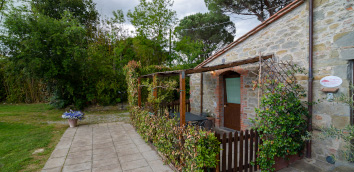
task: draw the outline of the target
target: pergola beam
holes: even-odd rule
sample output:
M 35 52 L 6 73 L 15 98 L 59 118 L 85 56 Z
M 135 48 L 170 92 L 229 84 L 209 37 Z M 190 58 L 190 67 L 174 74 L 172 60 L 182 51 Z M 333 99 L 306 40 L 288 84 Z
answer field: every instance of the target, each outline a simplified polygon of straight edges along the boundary
M 192 69 L 186 70 L 186 74 L 188 74 L 199 73 L 212 71 L 219 70 L 227 68 L 229 68 L 242 65 L 254 63 L 258 62 L 260 60 L 259 56 L 253 58 L 237 61 L 230 63 L 213 66 L 208 67 L 204 67 L 195 69 Z M 265 60 L 273 57 L 273 55 L 269 55 L 267 56 L 263 56 L 262 59 Z
M 265 60 L 269 59 L 273 57 L 272 53 L 271 55 L 262 56 L 260 59 L 259 56 L 247 59 L 237 61 L 225 64 L 223 64 L 207 67 L 196 68 L 184 70 L 185 72 L 185 74 L 190 74 L 206 72 L 224 69 L 247 64 L 255 63 L 261 60 Z M 181 70 L 177 70 L 175 71 L 157 72 L 157 73 L 145 75 L 141 76 L 141 78 L 150 78 L 154 76 L 154 74 L 157 74 L 162 77 L 174 76 L 181 75 L 179 74 L 183 71 Z

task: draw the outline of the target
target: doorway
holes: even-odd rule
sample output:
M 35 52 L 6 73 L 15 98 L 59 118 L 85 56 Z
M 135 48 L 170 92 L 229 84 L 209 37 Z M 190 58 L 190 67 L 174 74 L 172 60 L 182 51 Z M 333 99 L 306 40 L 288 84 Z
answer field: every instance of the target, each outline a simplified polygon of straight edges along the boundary
M 229 72 L 228 72 L 223 75 L 224 87 L 224 127 L 240 131 L 241 127 L 241 81 L 240 74 L 239 74 L 235 72 L 231 71 Z

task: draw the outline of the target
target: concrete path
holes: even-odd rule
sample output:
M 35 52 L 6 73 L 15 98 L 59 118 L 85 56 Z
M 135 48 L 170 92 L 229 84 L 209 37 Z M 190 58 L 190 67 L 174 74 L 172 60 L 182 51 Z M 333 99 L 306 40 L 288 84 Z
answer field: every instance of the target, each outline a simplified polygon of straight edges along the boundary
M 168 172 L 173 171 L 168 165 L 164 165 L 161 159 L 155 151 L 151 149 L 139 135 L 131 125 L 120 122 L 116 122 L 116 123 L 85 125 L 74 128 L 68 128 L 62 137 L 43 169 L 42 172 L 95 172 Z
M 278 171 L 279 172 L 353 172 L 354 170 L 354 163 L 336 162 L 335 165 L 330 164 L 324 161 L 313 159 L 304 158 L 295 162 L 294 163 L 289 165 L 289 167 L 283 169 Z

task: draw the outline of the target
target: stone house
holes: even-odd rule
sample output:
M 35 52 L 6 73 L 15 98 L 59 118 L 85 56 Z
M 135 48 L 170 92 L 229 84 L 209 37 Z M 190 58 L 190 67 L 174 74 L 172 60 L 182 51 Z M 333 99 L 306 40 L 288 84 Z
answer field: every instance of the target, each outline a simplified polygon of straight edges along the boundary
M 313 17 L 313 100 L 322 99 L 320 103 L 313 105 L 312 120 L 314 133 L 319 132 L 318 128 L 322 126 L 334 125 L 335 127 L 340 128 L 353 123 L 352 110 L 349 105 L 342 103 L 334 103 L 326 100 L 327 94 L 320 90 L 324 88 L 319 81 L 326 76 L 339 76 L 343 81 L 335 95 L 350 94 L 349 85 L 353 82 L 354 46 L 354 2 L 350 0 L 314 0 Z M 262 55 L 273 55 L 276 60 L 289 60 L 309 70 L 310 45 L 309 40 L 310 15 L 309 0 L 296 0 L 255 28 L 197 66 L 196 69 L 218 65 L 255 57 Z M 258 72 L 259 64 L 255 63 L 209 72 L 190 74 L 190 97 L 192 113 L 208 112 L 215 117 L 215 126 L 228 129 L 241 130 L 249 129 L 252 124 L 249 118 L 255 118 L 255 109 L 258 105 L 257 90 L 252 90 L 252 81 L 258 78 L 253 74 Z M 343 145 L 342 141 L 330 140 L 324 143 L 312 142 L 312 157 L 325 161 L 326 157 L 332 154 L 336 155 Z M 296 77 L 304 88 L 308 89 L 309 75 L 300 75 Z M 226 104 L 231 102 L 239 106 L 232 107 Z M 227 91 L 228 87 L 238 91 Z M 230 98 L 224 97 L 231 94 Z M 234 113 L 228 114 L 228 110 Z

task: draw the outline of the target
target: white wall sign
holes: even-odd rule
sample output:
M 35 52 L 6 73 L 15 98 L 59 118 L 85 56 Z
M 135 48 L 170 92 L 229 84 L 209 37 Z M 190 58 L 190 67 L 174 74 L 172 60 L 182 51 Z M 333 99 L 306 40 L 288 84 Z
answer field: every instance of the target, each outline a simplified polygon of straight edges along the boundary
M 336 76 L 329 76 L 325 77 L 320 80 L 320 84 L 325 87 L 336 87 L 341 85 L 342 83 L 342 79 Z

